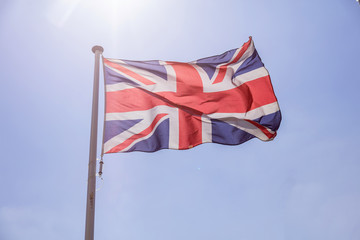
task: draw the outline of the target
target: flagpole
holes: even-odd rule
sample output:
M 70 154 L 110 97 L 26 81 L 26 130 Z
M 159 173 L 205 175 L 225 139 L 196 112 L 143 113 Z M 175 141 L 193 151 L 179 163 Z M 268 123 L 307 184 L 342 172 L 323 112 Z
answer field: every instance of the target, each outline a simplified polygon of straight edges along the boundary
M 94 240 L 94 231 L 95 209 L 95 202 L 96 180 L 96 165 L 97 143 L 97 138 L 98 116 L 98 109 L 99 87 L 99 64 L 100 56 L 104 49 L 100 46 L 95 46 L 91 49 L 95 55 L 94 79 L 93 88 L 92 111 L 91 125 L 90 144 L 89 156 L 88 175 L 87 201 L 86 210 L 85 240 Z

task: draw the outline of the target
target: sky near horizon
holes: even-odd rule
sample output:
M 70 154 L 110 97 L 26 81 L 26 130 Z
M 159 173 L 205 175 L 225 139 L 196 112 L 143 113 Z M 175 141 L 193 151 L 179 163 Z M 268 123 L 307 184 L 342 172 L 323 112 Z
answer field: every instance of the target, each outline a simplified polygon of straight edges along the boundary
M 359 141 L 360 129 L 356 122 L 360 117 L 358 104 L 360 99 L 360 6 L 355 0 L 303 1 L 185 0 L 181 1 L 149 0 L 57 0 L 49 1 L 1 0 L 0 5 L 0 34 L 1 70 L 0 107 L 1 111 L 0 128 L 1 170 L 0 179 L 0 240 L 34 239 L 41 240 L 83 239 L 84 235 L 94 55 L 90 49 L 95 45 L 104 46 L 104 57 L 134 60 L 166 60 L 187 62 L 221 53 L 240 46 L 252 36 L 257 50 L 270 74 L 283 117 L 277 137 L 271 143 L 254 139 L 238 146 L 206 144 L 185 151 L 163 150 L 153 153 L 122 153 L 105 155 L 103 180 L 97 180 L 95 234 L 95 239 L 160 240 L 164 239 L 183 240 L 207 239 L 212 240 L 320 240 L 356 240 L 360 238 L 360 154 Z M 100 114 L 102 110 L 103 96 L 100 92 Z M 101 136 L 101 115 L 99 121 L 99 136 Z

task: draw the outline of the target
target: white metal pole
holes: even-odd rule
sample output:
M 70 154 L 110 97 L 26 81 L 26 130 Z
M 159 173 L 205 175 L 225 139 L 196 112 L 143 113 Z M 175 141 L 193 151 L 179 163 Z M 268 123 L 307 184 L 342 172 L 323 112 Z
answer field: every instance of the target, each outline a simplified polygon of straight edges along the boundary
M 86 240 L 94 240 L 94 231 L 95 209 L 95 202 L 96 180 L 96 165 L 97 143 L 97 138 L 98 116 L 98 109 L 99 87 L 99 64 L 100 56 L 104 49 L 100 46 L 95 46 L 91 49 L 95 55 L 94 81 L 93 86 L 92 116 L 91 121 L 90 149 L 89 154 L 88 179 L 87 197 L 86 214 L 85 239 Z

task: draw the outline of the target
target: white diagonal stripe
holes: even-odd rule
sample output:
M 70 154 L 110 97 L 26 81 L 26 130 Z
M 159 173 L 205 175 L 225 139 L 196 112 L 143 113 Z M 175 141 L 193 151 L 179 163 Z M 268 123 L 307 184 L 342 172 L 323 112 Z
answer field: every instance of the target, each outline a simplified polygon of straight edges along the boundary
M 273 102 L 273 103 L 268 104 L 249 111 L 244 113 L 212 113 L 207 115 L 209 118 L 221 120 L 225 118 L 233 117 L 239 119 L 244 119 L 253 120 L 261 117 L 267 115 L 274 113 L 280 110 L 277 102 Z
M 130 146 L 122 151 L 125 151 L 138 142 L 146 139 L 150 137 L 158 125 L 166 119 L 169 119 L 169 148 L 174 149 L 178 149 L 179 143 L 179 137 L 178 114 L 178 109 L 173 107 L 165 106 L 157 106 L 149 110 L 141 111 L 136 111 L 121 113 L 107 113 L 105 116 L 106 121 L 117 120 L 123 120 L 142 119 L 141 121 L 125 131 L 115 136 L 104 143 L 104 151 L 106 152 L 110 150 L 114 147 L 120 144 L 132 136 L 138 134 L 150 126 L 157 114 L 166 113 L 169 115 L 161 119 L 151 133 L 145 137 L 139 139 L 133 142 Z
M 174 70 L 171 65 L 163 65 L 165 62 L 159 61 L 165 68 L 167 72 L 167 80 L 165 80 L 160 77 L 145 70 L 140 71 L 136 70 L 137 75 L 138 74 L 146 78 L 155 83 L 151 85 L 146 85 L 134 78 L 112 67 L 107 64 L 104 64 L 106 67 L 128 79 L 132 81 L 137 84 L 133 84 L 126 82 L 121 82 L 114 84 L 106 84 L 106 92 L 111 92 L 134 88 L 135 87 L 144 89 L 148 91 L 155 92 L 169 91 L 174 92 L 176 91 L 176 75 Z M 128 65 L 123 65 L 121 66 L 130 69 Z M 112 61 L 116 62 L 115 60 Z

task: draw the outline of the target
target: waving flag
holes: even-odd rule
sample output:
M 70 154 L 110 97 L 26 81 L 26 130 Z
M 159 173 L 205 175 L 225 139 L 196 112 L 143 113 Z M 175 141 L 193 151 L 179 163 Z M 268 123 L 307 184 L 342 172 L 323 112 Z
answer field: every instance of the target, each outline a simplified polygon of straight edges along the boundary
M 241 48 L 231 50 L 220 55 L 210 57 L 187 63 L 164 61 L 134 61 L 103 58 L 105 75 L 106 106 L 104 140 L 104 153 L 139 151 L 151 152 L 163 149 L 188 149 L 203 143 L 209 142 L 232 145 L 240 144 L 255 137 L 265 141 L 272 140 L 275 136 L 281 120 L 280 110 L 274 93 L 268 72 L 265 68 L 251 38 Z

